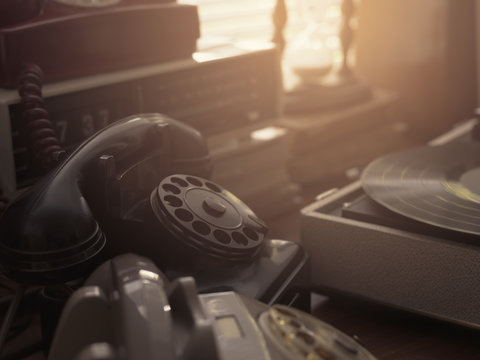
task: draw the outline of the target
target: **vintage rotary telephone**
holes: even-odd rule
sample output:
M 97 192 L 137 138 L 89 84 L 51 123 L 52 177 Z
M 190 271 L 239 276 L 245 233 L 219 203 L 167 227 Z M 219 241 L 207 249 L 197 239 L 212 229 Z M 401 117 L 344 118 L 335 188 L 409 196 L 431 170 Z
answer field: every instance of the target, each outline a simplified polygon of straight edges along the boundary
M 0 260 L 7 276 L 21 283 L 46 285 L 62 283 L 84 278 L 101 262 L 117 254 L 132 252 L 151 258 L 171 279 L 187 275 L 196 276 L 200 292 L 233 290 L 268 303 L 279 302 L 290 303 L 299 300 L 299 294 L 294 284 L 299 285 L 307 262 L 306 255 L 299 245 L 289 241 L 265 239 L 267 227 L 250 209 L 232 194 L 210 181 L 203 179 L 210 174 L 211 164 L 207 147 L 199 132 L 181 123 L 158 114 L 144 114 L 120 120 L 103 129 L 82 144 L 52 172 L 12 202 L 0 219 Z
M 0 258 L 9 277 L 18 281 L 36 284 L 56 283 L 71 280 L 83 275 L 105 246 L 106 235 L 101 226 L 116 216 L 121 217 L 128 211 L 127 207 L 149 196 L 154 184 L 167 174 L 180 171 L 205 176 L 210 172 L 210 158 L 204 142 L 198 132 L 180 123 L 159 115 L 151 114 L 123 119 L 103 129 L 79 146 L 69 157 L 47 176 L 20 196 L 7 208 L 0 221 Z
M 152 262 L 147 259 L 131 254 L 125 254 L 114 258 L 103 264 L 92 274 L 83 287 L 73 294 L 64 309 L 51 349 L 49 360 L 137 360 L 172 359 L 195 360 L 238 360 L 242 359 L 261 360 L 375 360 L 374 356 L 353 339 L 335 328 L 304 312 L 281 305 L 268 306 L 251 298 L 232 292 L 198 294 L 194 278 L 182 277 L 170 283 Z

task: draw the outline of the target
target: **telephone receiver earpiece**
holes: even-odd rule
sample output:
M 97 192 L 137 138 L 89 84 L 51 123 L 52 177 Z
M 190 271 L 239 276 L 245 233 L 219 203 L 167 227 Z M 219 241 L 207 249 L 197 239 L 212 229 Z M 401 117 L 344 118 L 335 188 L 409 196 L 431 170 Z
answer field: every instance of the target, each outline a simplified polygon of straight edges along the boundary
M 10 204 L 0 220 L 0 260 L 8 276 L 19 283 L 44 284 L 58 283 L 79 278 L 87 274 L 98 264 L 99 256 L 107 241 L 115 241 L 105 237 L 100 225 L 106 219 L 113 216 L 123 216 L 133 204 L 149 199 L 151 191 L 166 175 L 179 172 L 204 177 L 210 176 L 211 162 L 206 142 L 198 131 L 186 125 L 159 114 L 143 114 L 129 117 L 118 121 L 103 129 L 83 143 L 53 171 Z

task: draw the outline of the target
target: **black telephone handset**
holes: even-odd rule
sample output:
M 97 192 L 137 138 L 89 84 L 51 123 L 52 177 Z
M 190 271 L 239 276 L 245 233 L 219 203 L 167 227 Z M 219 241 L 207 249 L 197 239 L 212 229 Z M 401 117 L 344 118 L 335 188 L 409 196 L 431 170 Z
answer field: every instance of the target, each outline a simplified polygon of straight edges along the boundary
M 77 278 L 88 273 L 97 262 L 106 240 L 100 224 L 107 223 L 109 218 L 120 217 L 128 211 L 128 207 L 148 197 L 153 187 L 165 176 L 179 171 L 201 176 L 208 176 L 211 166 L 208 148 L 199 132 L 181 123 L 158 114 L 147 114 L 123 119 L 103 129 L 84 143 L 44 179 L 24 193 L 8 207 L 0 220 L 0 256 L 2 264 L 9 277 L 21 282 L 40 284 L 58 283 Z

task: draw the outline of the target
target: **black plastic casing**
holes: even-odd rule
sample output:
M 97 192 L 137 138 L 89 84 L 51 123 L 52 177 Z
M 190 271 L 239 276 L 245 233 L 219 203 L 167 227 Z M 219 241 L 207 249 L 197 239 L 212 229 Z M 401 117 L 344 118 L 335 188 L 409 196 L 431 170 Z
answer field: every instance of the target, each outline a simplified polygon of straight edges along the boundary
M 80 145 L 73 153 L 45 178 L 33 186 L 14 201 L 6 210 L 0 220 L 0 260 L 8 276 L 16 281 L 35 284 L 57 283 L 78 278 L 87 274 L 97 265 L 106 242 L 116 239 L 106 239 L 101 227 L 112 218 L 122 217 L 129 209 L 130 204 L 137 203 L 149 195 L 154 184 L 158 184 L 166 174 L 179 171 L 207 177 L 211 170 L 210 156 L 203 138 L 197 130 L 159 114 L 145 114 L 132 116 L 118 121 L 103 129 Z

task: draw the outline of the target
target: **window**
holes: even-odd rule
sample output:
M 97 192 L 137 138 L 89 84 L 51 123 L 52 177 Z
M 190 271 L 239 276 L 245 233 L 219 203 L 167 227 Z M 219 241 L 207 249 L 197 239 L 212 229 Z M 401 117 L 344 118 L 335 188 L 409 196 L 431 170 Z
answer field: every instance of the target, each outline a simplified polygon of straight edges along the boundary
M 179 0 L 180 3 L 197 4 L 201 23 L 201 29 L 202 37 L 221 37 L 227 40 L 258 40 L 267 41 L 271 40 L 273 33 L 273 28 L 272 15 L 276 4 L 276 0 Z M 285 0 L 288 11 L 288 27 L 286 27 L 285 35 L 287 38 L 294 29 L 299 28 L 300 22 L 298 0 Z
M 283 55 L 284 81 L 286 88 L 290 87 L 290 82 L 294 83 L 297 79 L 290 72 L 306 71 L 329 69 L 334 64 L 340 64 L 343 58 L 338 37 L 338 32 L 341 19 L 340 0 L 284 0 L 287 11 L 287 22 L 283 33 L 287 46 Z M 223 41 L 246 41 L 251 40 L 270 41 L 274 35 L 273 15 L 277 0 L 178 0 L 179 2 L 197 5 L 200 19 L 202 39 L 199 43 L 199 48 L 210 45 L 212 39 Z

